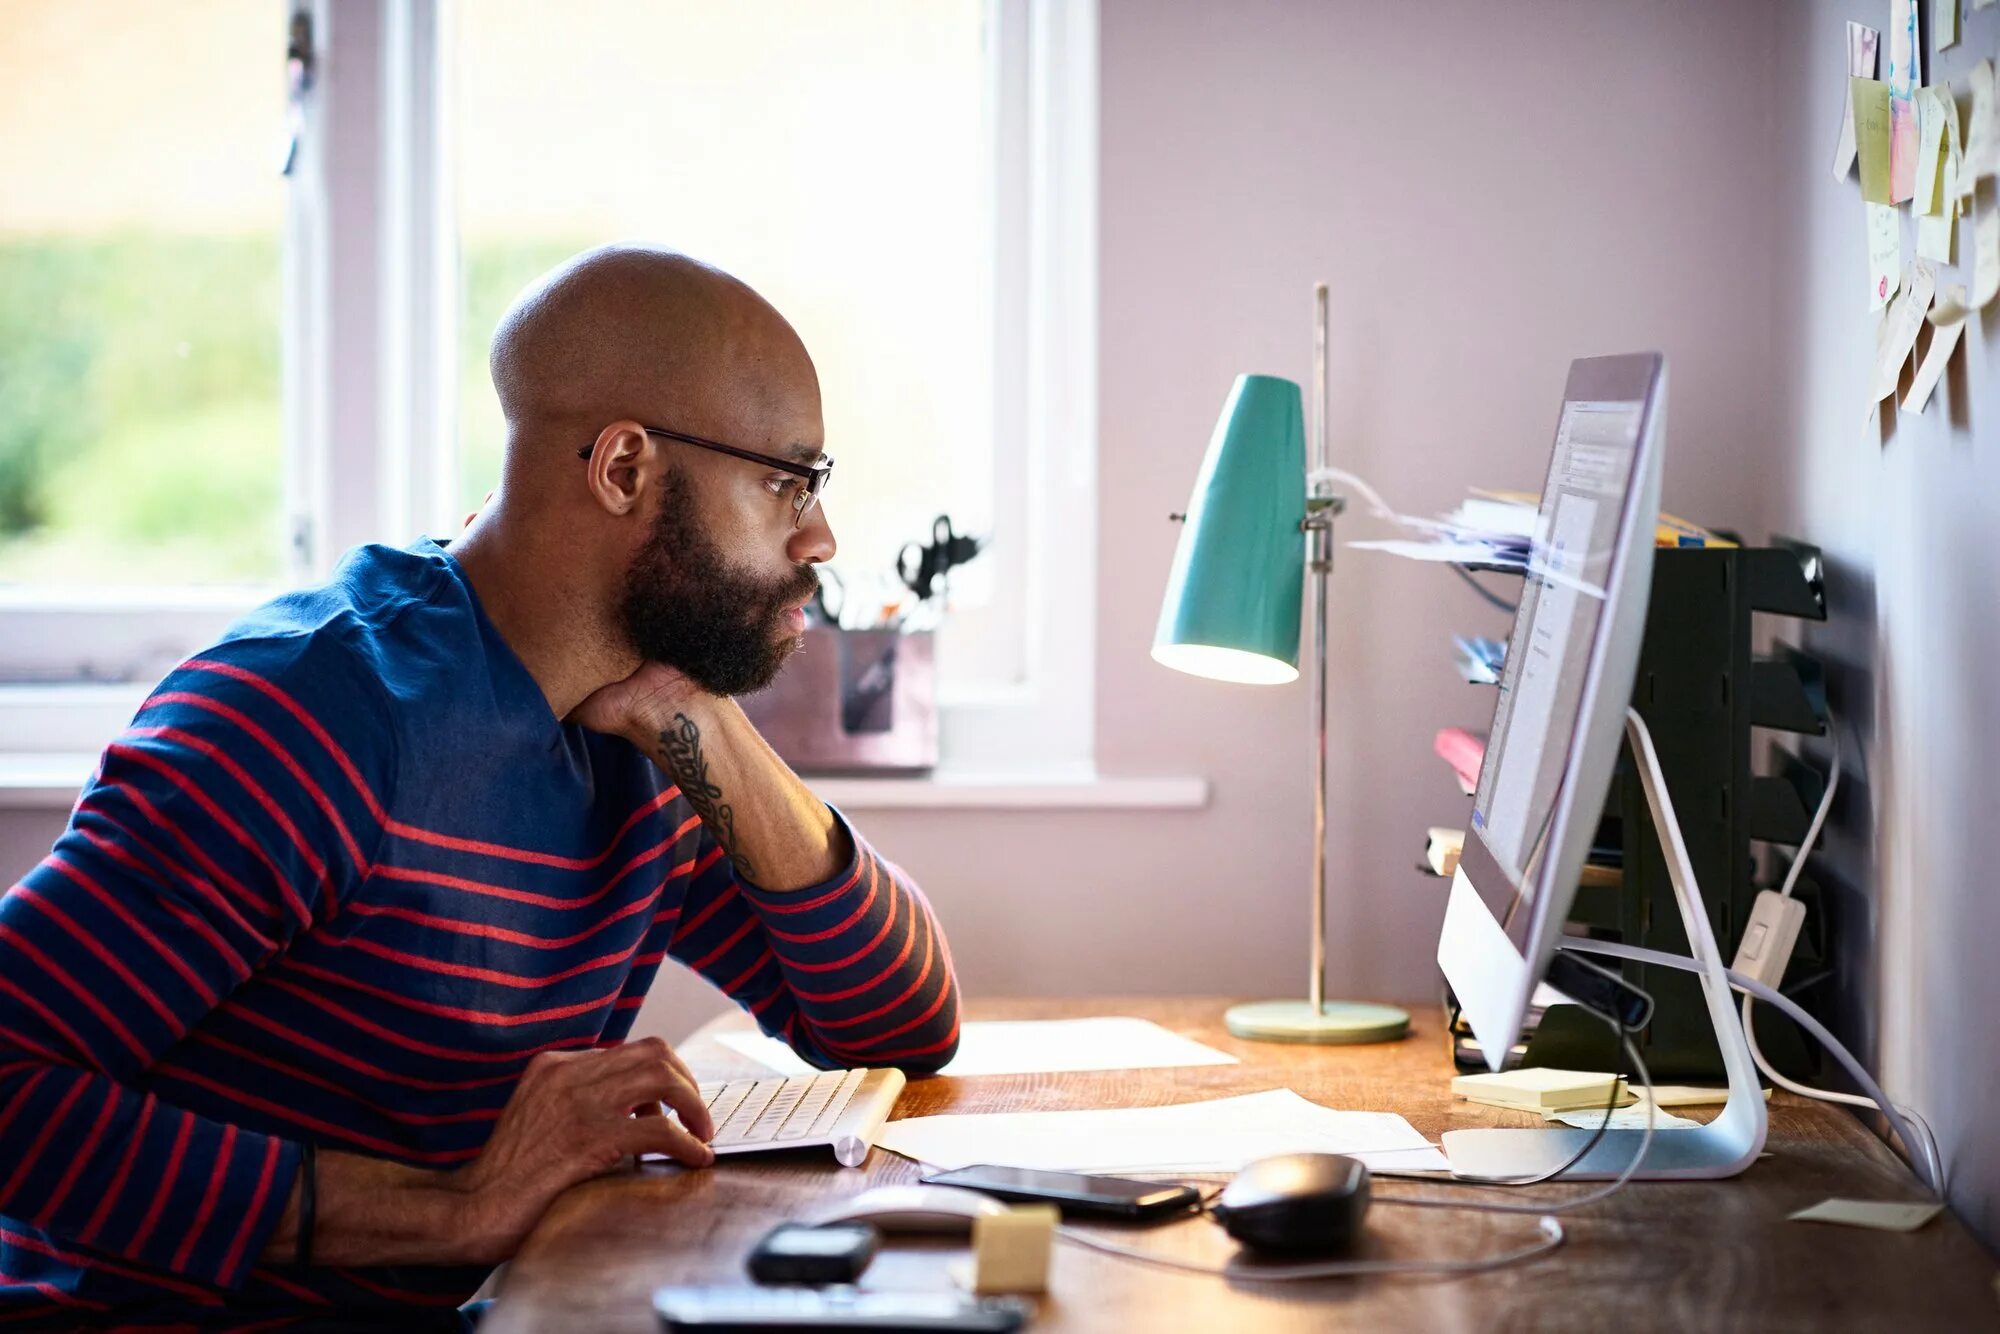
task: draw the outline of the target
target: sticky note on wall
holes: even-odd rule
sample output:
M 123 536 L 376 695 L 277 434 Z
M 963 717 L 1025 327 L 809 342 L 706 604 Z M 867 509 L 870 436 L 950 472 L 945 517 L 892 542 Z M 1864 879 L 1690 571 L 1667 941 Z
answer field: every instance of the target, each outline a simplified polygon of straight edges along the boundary
M 1864 205 L 1867 225 L 1867 245 L 1869 262 L 1870 310 L 1879 310 L 1885 307 L 1900 285 L 1901 265 L 1901 244 L 1899 211 L 1892 205 L 1869 203 Z
M 1891 203 L 1891 173 L 1889 91 L 1887 83 L 1874 79 L 1850 77 L 1850 92 L 1855 125 L 1856 145 L 1863 199 L 1869 203 L 1887 205 Z

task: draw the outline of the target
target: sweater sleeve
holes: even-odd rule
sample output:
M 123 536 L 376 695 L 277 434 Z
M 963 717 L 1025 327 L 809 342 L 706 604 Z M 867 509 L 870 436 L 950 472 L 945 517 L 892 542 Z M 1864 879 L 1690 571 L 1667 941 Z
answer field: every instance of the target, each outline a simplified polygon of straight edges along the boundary
M 906 873 L 882 857 L 834 810 L 835 819 L 851 834 L 855 855 L 846 870 L 819 885 L 783 892 L 765 890 L 740 878 L 718 844 L 704 832 L 668 952 L 709 980 L 752 1014 L 766 1033 L 783 1039 L 804 1059 L 823 1068 L 890 1066 L 928 1073 L 942 1067 L 956 1052 L 959 1029 L 959 996 L 945 938 L 927 901 Z
M 345 890 L 364 875 L 380 830 L 382 784 L 393 769 L 380 694 L 343 647 L 320 636 L 227 641 L 170 673 L 106 752 L 50 854 L 0 898 L 0 1212 L 85 1248 L 226 1289 L 240 1285 L 282 1217 L 298 1165 L 299 1145 L 174 1107 L 144 1090 L 144 1072 L 235 989 L 309 926 L 336 913 Z

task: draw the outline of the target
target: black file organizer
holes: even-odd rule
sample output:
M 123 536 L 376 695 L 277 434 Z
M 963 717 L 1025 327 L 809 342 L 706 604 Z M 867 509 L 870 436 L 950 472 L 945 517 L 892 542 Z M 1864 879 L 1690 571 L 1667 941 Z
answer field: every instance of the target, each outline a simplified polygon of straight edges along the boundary
M 1823 735 L 1826 727 L 1823 673 L 1814 658 L 1781 644 L 1772 656 L 1755 655 L 1755 614 L 1825 620 L 1824 563 L 1817 548 L 1777 538 L 1766 548 L 1662 548 L 1656 554 L 1646 630 L 1632 700 L 1651 733 L 1713 931 L 1726 957 L 1733 955 L 1759 889 L 1758 844 L 1798 847 L 1824 791 L 1824 776 L 1770 740 L 1767 772 L 1758 772 L 1758 729 Z M 1569 930 L 1686 956 L 1691 950 L 1630 750 L 1622 747 L 1598 844 L 1620 850 L 1621 883 L 1578 888 Z M 1711 1079 L 1723 1074 L 1711 1022 L 1694 974 L 1626 961 L 1623 976 L 1655 997 L 1654 1019 L 1637 1041 L 1655 1079 Z M 1602 1069 L 1616 1055 L 1602 1022 L 1561 1006 L 1547 1013 L 1529 1040 L 1521 1064 Z M 1816 1060 L 1792 1023 L 1767 1006 L 1752 1011 L 1759 1045 L 1776 1068 L 1795 1077 L 1816 1074 Z M 1788 984 L 1820 972 L 1831 955 L 1818 887 L 1803 874 L 1793 892 L 1807 905 L 1806 921 L 1786 973 Z M 1810 1011 L 1814 996 L 1797 997 Z

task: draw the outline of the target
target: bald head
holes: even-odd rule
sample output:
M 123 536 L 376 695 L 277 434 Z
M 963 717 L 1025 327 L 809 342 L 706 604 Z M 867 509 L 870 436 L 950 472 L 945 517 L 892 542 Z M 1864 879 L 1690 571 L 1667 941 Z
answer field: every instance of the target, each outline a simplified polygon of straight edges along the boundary
M 606 423 L 622 418 L 736 441 L 759 431 L 761 421 L 780 414 L 785 400 L 809 391 L 816 403 L 818 388 L 812 363 L 795 331 L 773 307 L 743 282 L 685 255 L 646 246 L 609 246 L 583 253 L 540 278 L 518 297 L 496 328 L 488 364 L 508 428 L 508 473 L 568 459 Z

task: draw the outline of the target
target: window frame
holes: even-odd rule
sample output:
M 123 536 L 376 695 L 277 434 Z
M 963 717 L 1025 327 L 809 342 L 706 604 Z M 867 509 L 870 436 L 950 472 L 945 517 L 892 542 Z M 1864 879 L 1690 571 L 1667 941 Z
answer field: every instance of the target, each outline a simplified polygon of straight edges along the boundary
M 51 684 L 0 685 L 0 751 L 96 753 L 123 725 L 151 682 L 115 681 L 139 662 L 163 671 L 280 589 L 326 578 L 342 551 L 389 535 L 457 530 L 457 237 L 451 188 L 450 0 L 274 0 L 273 67 L 293 14 L 310 19 L 315 54 L 284 224 L 282 345 L 285 573 L 276 587 L 0 591 L 0 670 Z M 940 681 L 941 771 L 958 778 L 1076 780 L 1095 776 L 1097 0 L 987 0 L 988 91 L 993 161 L 991 302 L 995 522 L 1008 537 L 990 549 L 995 597 L 940 632 L 941 661 L 1003 665 L 1002 671 L 955 671 Z

